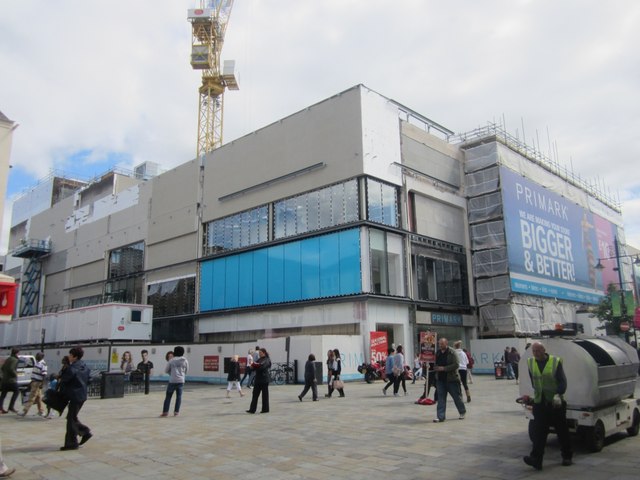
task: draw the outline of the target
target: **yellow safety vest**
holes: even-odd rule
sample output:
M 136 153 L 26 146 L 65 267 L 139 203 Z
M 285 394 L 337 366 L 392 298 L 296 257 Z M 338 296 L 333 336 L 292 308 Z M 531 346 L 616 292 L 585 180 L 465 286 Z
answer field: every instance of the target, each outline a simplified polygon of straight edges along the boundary
M 558 385 L 556 379 L 556 373 L 558 366 L 562 361 L 560 357 L 549 355 L 549 357 L 543 371 L 540 371 L 537 361 L 532 357 L 528 359 L 528 368 L 531 373 L 534 390 L 534 403 L 541 403 L 543 396 L 549 403 L 557 392 Z

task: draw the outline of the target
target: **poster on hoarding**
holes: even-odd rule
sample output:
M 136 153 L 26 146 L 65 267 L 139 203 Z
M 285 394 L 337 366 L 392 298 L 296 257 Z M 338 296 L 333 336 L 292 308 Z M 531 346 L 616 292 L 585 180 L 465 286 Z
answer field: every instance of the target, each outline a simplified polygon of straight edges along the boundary
M 437 345 L 437 333 L 429 331 L 420 332 L 420 361 L 422 362 L 435 363 L 435 356 Z
M 387 355 L 388 345 L 387 333 L 385 332 L 372 331 L 370 334 L 370 353 L 371 363 L 379 362 L 383 364 L 386 359 Z
M 616 234 L 616 225 L 610 222 L 567 199 L 522 176 L 505 167 L 500 167 L 504 220 L 507 243 L 511 288 L 513 292 L 556 298 L 585 303 L 598 303 L 603 296 L 608 284 L 616 281 L 612 267 L 600 271 L 594 268 L 599 258 L 609 258 Z
M 212 371 L 216 372 L 219 371 L 219 356 L 217 355 L 204 355 L 203 362 L 203 370 L 206 371 Z

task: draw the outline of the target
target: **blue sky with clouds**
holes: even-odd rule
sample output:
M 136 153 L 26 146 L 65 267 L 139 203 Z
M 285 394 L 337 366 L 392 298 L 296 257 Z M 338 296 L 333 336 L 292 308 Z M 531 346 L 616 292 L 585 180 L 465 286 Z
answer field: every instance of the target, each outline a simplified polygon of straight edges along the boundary
M 640 175 L 636 172 L 640 146 L 640 88 L 640 62 L 635 61 L 640 40 L 640 3 L 635 0 L 596 1 L 592 0 L 453 0 L 446 2 L 438 0 L 235 0 L 221 58 L 235 60 L 241 90 L 225 95 L 224 140 L 230 141 L 360 83 L 460 133 L 493 121 L 505 123 L 509 132 L 539 143 L 541 151 L 557 153 L 557 160 L 621 200 L 628 242 L 640 247 Z M 168 169 L 195 157 L 199 75 L 189 64 L 191 33 L 186 10 L 200 5 L 195 0 L 112 0 L 103 3 L 80 0 L 4 0 L 0 5 L 0 66 L 0 111 L 21 125 L 14 133 L 8 207 L 12 196 L 54 170 L 89 179 L 113 166 L 128 169 L 145 161 L 154 161 Z

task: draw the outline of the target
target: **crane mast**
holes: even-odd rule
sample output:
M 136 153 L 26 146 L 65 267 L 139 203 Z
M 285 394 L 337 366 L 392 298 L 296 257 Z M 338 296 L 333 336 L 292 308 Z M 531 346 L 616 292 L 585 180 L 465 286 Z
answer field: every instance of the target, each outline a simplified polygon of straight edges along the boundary
M 220 59 L 226 30 L 234 0 L 200 0 L 200 8 L 188 10 L 188 19 L 192 26 L 192 42 L 191 63 L 193 70 L 202 70 L 202 82 L 199 88 L 199 103 L 198 124 L 197 157 L 202 161 L 207 153 L 222 145 L 224 93 L 226 89 L 235 90 L 239 88 L 234 72 L 235 64 L 233 60 L 225 61 L 223 66 Z

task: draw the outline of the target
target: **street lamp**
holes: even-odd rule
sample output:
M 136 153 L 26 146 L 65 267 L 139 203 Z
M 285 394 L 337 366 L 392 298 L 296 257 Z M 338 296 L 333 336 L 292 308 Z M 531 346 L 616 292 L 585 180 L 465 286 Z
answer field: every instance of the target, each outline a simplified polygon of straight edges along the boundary
M 640 255 L 631 255 L 625 254 L 621 255 L 619 251 L 618 237 L 614 236 L 614 251 L 615 255 L 610 257 L 599 258 L 597 263 L 593 268 L 597 270 L 602 270 L 605 268 L 602 264 L 602 260 L 607 260 L 616 259 L 616 266 L 612 269 L 618 273 L 618 280 L 620 292 L 621 312 L 621 324 L 624 322 L 628 322 L 627 311 L 627 306 L 625 300 L 625 295 L 624 284 L 629 282 L 623 282 L 622 271 L 620 261 L 621 258 L 634 258 L 633 265 L 640 265 Z M 628 344 L 629 342 L 629 334 L 628 329 L 625 332 L 625 339 Z

